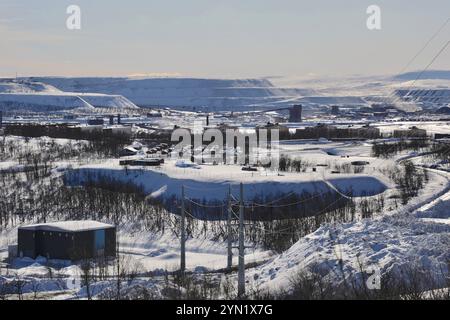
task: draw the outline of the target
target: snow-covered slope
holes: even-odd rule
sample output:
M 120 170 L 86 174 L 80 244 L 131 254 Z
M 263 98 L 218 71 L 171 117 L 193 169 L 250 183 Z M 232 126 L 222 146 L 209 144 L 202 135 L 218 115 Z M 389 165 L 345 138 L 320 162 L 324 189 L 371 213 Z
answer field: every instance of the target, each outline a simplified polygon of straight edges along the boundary
M 431 104 L 442 105 L 450 104 L 450 89 L 406 89 L 402 89 L 396 90 L 396 94 L 401 97 L 406 101 L 418 102 Z
M 450 70 L 429 70 L 427 71 L 422 72 L 420 71 L 416 71 L 408 72 L 397 75 L 393 77 L 394 80 L 405 81 L 414 80 L 418 78 L 422 79 L 439 80 L 450 80 Z
M 145 78 L 123 77 L 91 77 L 81 78 L 59 77 L 41 77 L 21 78 L 17 80 L 0 80 L 0 93 L 19 94 L 42 93 L 50 95 L 62 94 L 71 95 L 83 95 L 88 103 L 96 107 L 137 108 L 136 105 L 143 107 L 153 106 L 168 107 L 177 109 L 217 111 L 239 111 L 251 109 L 268 109 L 286 107 L 299 103 L 309 108 L 325 105 L 344 105 L 348 107 L 370 106 L 371 102 L 383 101 L 395 93 L 400 93 L 414 89 L 416 93 L 411 100 L 435 105 L 450 104 L 449 85 L 450 71 L 430 71 L 425 73 L 413 72 L 399 75 L 330 77 L 326 76 L 280 77 L 272 77 L 257 79 L 212 79 L 190 78 Z M 57 103 L 47 103 L 53 105 Z
M 404 73 L 393 76 L 388 75 L 370 76 L 360 76 L 360 75 L 341 77 L 333 77 L 317 75 L 282 77 L 273 77 L 269 78 L 274 85 L 293 88 L 300 87 L 315 91 L 318 97 L 322 98 L 324 103 L 335 103 L 339 105 L 340 101 L 331 101 L 340 97 L 351 98 L 377 96 L 389 96 L 396 90 L 403 89 L 408 90 L 423 90 L 424 96 L 428 90 L 445 90 L 450 88 L 450 71 L 440 70 L 431 70 L 424 72 L 417 71 Z M 304 98 L 306 100 L 313 98 L 309 96 Z M 348 103 L 348 101 L 344 101 L 341 103 Z
M 398 75 L 392 79 L 396 82 L 391 85 L 392 90 L 395 90 L 396 95 L 401 97 L 406 101 L 418 103 L 422 103 L 428 106 L 433 107 L 450 104 L 450 71 L 440 70 L 431 70 L 422 73 L 420 72 L 410 72 Z
M 171 78 L 41 78 L 31 78 L 35 81 L 46 83 L 64 91 L 77 92 L 94 92 L 106 94 L 121 94 L 140 106 L 160 106 L 202 108 L 207 107 L 211 110 L 234 110 L 251 106 L 261 106 L 268 107 L 292 104 L 292 100 L 307 95 L 312 95 L 315 91 L 295 88 L 276 88 L 266 79 L 241 79 L 237 80 L 217 79 Z
M 299 271 L 312 270 L 319 273 L 323 278 L 336 282 L 341 282 L 344 277 L 349 280 L 359 275 L 362 266 L 366 272 L 369 268 L 379 268 L 382 274 L 394 273 L 398 276 L 410 268 L 421 268 L 428 271 L 438 280 L 445 284 L 445 276 L 449 274 L 450 244 L 449 204 L 450 194 L 449 177 L 445 174 L 432 171 L 430 175 L 432 183 L 416 198 L 408 205 L 401 207 L 398 211 L 373 219 L 366 219 L 361 221 L 344 224 L 331 224 L 322 226 L 316 231 L 300 240 L 288 250 L 279 256 L 249 272 L 247 278 L 254 279 L 261 289 L 276 290 L 282 288 L 287 289 Z
M 92 93 L 79 93 L 65 92 L 45 83 L 23 79 L 19 80 L 3 79 L 0 82 L 0 110 L 9 111 L 33 111 L 40 112 L 64 110 L 80 110 L 86 112 L 94 112 L 96 108 L 131 109 L 137 109 L 138 107 L 124 97 L 119 95 L 111 95 Z
M 13 94 L 28 93 L 61 93 L 61 90 L 57 89 L 54 87 L 45 83 L 22 80 L 23 81 L 15 80 L 4 79 L 0 81 L 0 93 L 9 93 Z
M 82 108 L 87 108 L 86 111 L 95 111 L 95 108 L 130 109 L 134 109 L 139 108 L 121 95 L 82 94 L 62 93 L 51 94 L 43 93 L 35 93 L 13 94 L 9 93 L 5 94 L 0 93 L 0 109 L 3 110 L 16 111 L 21 110 L 38 111 L 42 112 L 46 111 L 67 110 Z
M 322 227 L 312 234 L 302 239 L 281 255 L 269 262 L 249 272 L 248 278 L 257 278 L 260 285 L 266 289 L 287 289 L 298 272 L 310 268 L 332 281 L 342 281 L 343 276 L 348 277 L 359 275 L 361 263 L 365 271 L 375 266 L 380 268 L 382 274 L 404 272 L 409 268 L 419 267 L 429 271 L 438 278 L 448 273 L 448 260 L 450 256 L 449 246 L 450 242 L 450 226 L 417 221 L 413 218 L 406 218 L 399 220 L 389 217 L 379 221 L 372 221 L 366 220 L 359 222 L 341 225 L 328 225 Z

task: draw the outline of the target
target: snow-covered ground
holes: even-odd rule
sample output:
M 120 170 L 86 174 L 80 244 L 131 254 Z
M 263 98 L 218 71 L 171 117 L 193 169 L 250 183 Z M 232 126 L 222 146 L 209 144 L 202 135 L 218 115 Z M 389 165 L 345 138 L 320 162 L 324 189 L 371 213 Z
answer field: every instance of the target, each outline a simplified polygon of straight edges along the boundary
M 383 273 L 398 272 L 413 264 L 425 268 L 438 276 L 447 273 L 450 259 L 450 186 L 448 173 L 429 169 L 430 180 L 422 191 L 405 206 L 395 209 L 390 205 L 386 205 L 386 211 L 374 218 L 345 224 L 322 225 L 317 231 L 303 238 L 282 254 L 265 251 L 257 247 L 246 251 L 246 262 L 258 262 L 259 266 L 246 270 L 249 283 L 262 289 L 288 288 L 291 278 L 300 270 L 315 266 L 325 276 L 340 282 L 342 269 L 346 277 L 351 277 L 358 273 L 361 261 L 365 266 L 378 266 Z M 81 163 L 74 159 L 56 162 L 52 174 L 72 176 L 72 184 L 82 183 L 77 179 L 90 174 L 94 177 L 102 175 L 143 186 L 146 193 L 154 197 L 180 196 L 181 185 L 186 185 L 186 194 L 188 198 L 222 201 L 226 198 L 229 184 L 233 185 L 233 192 L 237 195 L 239 182 L 244 182 L 245 196 L 248 200 L 257 195 L 275 195 L 283 193 L 319 192 L 334 189 L 344 193 L 351 188 L 356 196 L 362 196 L 364 192 L 375 195 L 383 193 L 388 202 L 396 187 L 380 169 L 396 166 L 403 159 L 409 158 L 417 165 L 430 165 L 430 160 L 413 152 L 406 151 L 389 160 L 371 157 L 371 141 L 359 142 L 332 142 L 321 139 L 317 141 L 288 141 L 280 144 L 280 153 L 301 159 L 305 164 L 306 172 L 275 174 L 261 170 L 257 172 L 245 172 L 237 165 L 204 165 L 188 167 L 177 166 L 175 160 L 168 160 L 159 168 L 123 168 L 117 159 L 88 159 Z M 153 271 L 160 274 L 165 270 L 175 270 L 179 263 L 179 238 L 173 234 L 158 234 L 142 231 L 126 224 L 119 227 L 120 251 L 127 259 L 129 265 L 135 266 L 143 272 Z M 0 281 L 9 281 L 17 275 L 40 282 L 42 286 L 40 291 L 65 293 L 54 297 L 62 299 L 85 296 L 82 290 L 67 290 L 68 286 L 48 279 L 49 272 L 62 277 L 79 277 L 81 272 L 79 266 L 70 266 L 65 262 L 39 260 L 18 259 L 12 269 L 0 268 Z M 187 266 L 190 271 L 218 270 L 226 266 L 226 243 L 207 238 L 190 238 L 187 242 Z M 15 137 L 7 137 L 17 143 L 26 145 L 25 150 L 38 151 L 47 144 L 54 143 L 63 146 L 70 142 L 65 139 L 27 139 Z M 6 257 L 8 245 L 16 242 L 16 228 L 0 232 L 0 261 Z M 335 169 L 353 161 L 368 161 L 362 173 L 331 173 Z M 0 163 L 0 170 L 22 169 L 17 161 L 8 160 Z M 429 130 L 446 130 L 442 124 L 419 122 L 418 126 L 428 126 Z M 392 124 L 383 123 L 378 126 L 392 129 L 414 125 L 409 122 Z M 142 277 L 136 281 L 146 281 L 145 286 L 151 286 L 152 282 L 148 278 Z M 100 292 L 105 284 L 98 282 L 96 291 Z M 33 292 L 30 285 L 27 292 Z
M 354 280 L 360 273 L 375 269 L 380 270 L 382 275 L 392 273 L 399 277 L 410 268 L 417 268 L 429 271 L 431 275 L 440 281 L 440 285 L 446 285 L 448 280 L 450 255 L 450 174 L 431 169 L 430 174 L 430 184 L 415 198 L 406 205 L 375 218 L 344 224 L 324 225 L 316 231 L 300 240 L 288 250 L 270 261 L 248 272 L 247 276 L 250 282 L 262 290 L 274 291 L 289 288 L 299 272 L 304 271 L 314 270 L 331 281 L 342 282 L 344 278 Z
M 446 274 L 450 257 L 450 231 L 448 207 L 450 203 L 450 189 L 449 176 L 445 173 L 433 170 L 430 174 L 430 183 L 421 191 L 420 195 L 405 206 L 374 218 L 346 224 L 324 225 L 315 232 L 303 238 L 284 253 L 278 255 L 258 248 L 246 250 L 245 262 L 259 262 L 259 266 L 247 270 L 246 274 L 250 287 L 273 291 L 289 288 L 291 281 L 300 270 L 313 267 L 325 277 L 337 282 L 342 281 L 342 271 L 349 280 L 360 273 L 361 263 L 364 268 L 378 267 L 383 272 L 400 272 L 413 264 L 427 269 L 438 277 Z M 154 234 L 142 231 L 135 231 L 133 225 L 122 225 L 119 234 L 120 251 L 126 258 L 126 264 L 132 268 L 136 268 L 143 273 L 151 271 L 155 274 L 164 274 L 164 270 L 175 270 L 179 263 L 179 239 L 175 235 L 165 234 Z M 72 278 L 79 279 L 82 273 L 78 266 L 71 266 L 60 261 L 48 261 L 41 258 L 36 260 L 24 259 L 16 260 L 16 269 L 9 269 L 7 277 L 3 268 L 4 279 L 14 279 L 16 274 L 25 279 L 39 282 L 41 287 L 40 291 L 45 291 L 49 298 L 64 299 L 87 296 L 83 289 L 68 290 L 67 281 Z M 189 270 L 197 272 L 222 269 L 226 264 L 226 243 L 203 239 L 192 238 L 187 241 L 187 266 Z M 4 248 L 8 243 L 14 243 L 16 229 L 2 232 L 0 247 Z M 94 285 L 97 294 L 111 286 L 107 283 L 99 282 Z M 140 277 L 141 284 L 147 287 L 155 286 L 155 281 Z M 34 292 L 31 283 L 24 292 Z M 1 259 L 7 256 L 3 248 L 0 253 Z M 49 279 L 49 270 L 52 270 L 53 279 Z
M 234 165 L 203 165 L 188 167 L 178 167 L 176 160 L 167 160 L 160 168 L 136 167 L 125 168 L 119 165 L 119 161 L 115 159 L 94 164 L 74 167 L 67 175 L 74 184 L 81 183 L 89 178 L 111 177 L 120 181 L 131 182 L 144 187 L 145 192 L 155 197 L 163 196 L 168 197 L 181 195 L 181 186 L 185 184 L 187 191 L 187 196 L 195 199 L 223 201 L 226 197 L 229 185 L 232 185 L 232 191 L 237 194 L 239 183 L 244 183 L 245 196 L 248 200 L 260 195 L 264 197 L 293 192 L 299 194 L 305 191 L 312 193 L 317 192 L 325 192 L 330 189 L 325 181 L 331 184 L 342 192 L 353 191 L 354 196 L 367 195 L 376 195 L 393 187 L 391 182 L 377 169 L 382 165 L 386 166 L 393 165 L 393 161 L 370 158 L 370 145 L 365 143 L 354 143 L 318 141 L 305 142 L 295 141 L 280 144 L 280 154 L 286 154 L 293 158 L 299 158 L 307 164 L 305 171 L 300 173 L 286 172 L 275 173 L 264 170 L 253 172 L 242 171 L 240 166 Z M 368 164 L 363 173 L 332 173 L 336 166 L 349 165 L 353 161 L 367 160 Z

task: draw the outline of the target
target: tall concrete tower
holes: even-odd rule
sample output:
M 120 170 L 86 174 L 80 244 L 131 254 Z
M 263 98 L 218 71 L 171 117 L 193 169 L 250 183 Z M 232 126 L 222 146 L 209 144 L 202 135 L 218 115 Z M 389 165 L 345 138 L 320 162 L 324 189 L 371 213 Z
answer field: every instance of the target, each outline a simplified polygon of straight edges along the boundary
M 289 122 L 302 122 L 302 105 L 295 105 L 290 109 L 289 110 Z

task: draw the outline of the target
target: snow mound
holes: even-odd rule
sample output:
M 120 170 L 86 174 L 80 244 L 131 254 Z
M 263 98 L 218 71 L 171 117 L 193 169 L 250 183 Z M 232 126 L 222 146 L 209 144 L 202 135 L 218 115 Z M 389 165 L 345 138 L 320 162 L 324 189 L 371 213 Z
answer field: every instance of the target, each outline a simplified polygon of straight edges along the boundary
M 42 112 L 49 111 L 68 110 L 81 109 L 84 111 L 95 111 L 96 108 L 123 109 L 137 109 L 138 107 L 124 97 L 119 96 L 92 94 L 55 93 L 26 93 L 20 94 L 2 93 L 0 96 L 0 110 L 9 111 L 15 111 L 22 110 Z
M 11 111 L 50 111 L 79 109 L 82 111 L 93 111 L 97 108 L 130 109 L 137 109 L 138 107 L 126 98 L 120 95 L 111 95 L 103 94 L 78 92 L 80 93 L 66 92 L 62 91 L 49 84 L 25 78 L 20 80 L 0 79 L 0 110 Z

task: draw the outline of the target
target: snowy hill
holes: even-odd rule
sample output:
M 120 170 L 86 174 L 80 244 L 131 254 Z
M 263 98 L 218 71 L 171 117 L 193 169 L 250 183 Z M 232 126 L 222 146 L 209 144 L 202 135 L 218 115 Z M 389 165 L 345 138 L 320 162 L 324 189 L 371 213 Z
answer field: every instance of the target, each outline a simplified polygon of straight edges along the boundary
M 396 95 L 403 97 L 404 100 L 425 103 L 432 105 L 440 106 L 444 106 L 450 103 L 450 89 L 410 89 L 402 89 L 396 90 Z
M 74 109 L 79 107 L 76 96 L 81 95 L 84 100 L 94 107 L 101 108 L 135 109 L 139 107 L 157 106 L 199 111 L 203 109 L 210 111 L 243 111 L 251 109 L 267 109 L 287 107 L 297 103 L 302 104 L 308 109 L 322 105 L 369 106 L 372 97 L 390 97 L 396 90 L 398 94 L 404 94 L 406 90 L 418 90 L 410 100 L 441 106 L 450 103 L 448 92 L 450 85 L 450 71 L 411 72 L 398 75 L 331 77 L 312 76 L 296 77 L 269 77 L 265 79 L 211 79 L 187 78 L 91 77 L 80 78 L 62 77 L 34 77 L 15 80 L 8 79 L 0 80 L 0 104 L 3 108 L 14 109 L 16 104 L 19 109 L 26 107 L 30 109 L 52 110 L 55 106 L 64 109 Z M 48 96 L 47 98 L 37 97 L 36 94 Z M 415 80 L 420 74 L 420 80 Z
M 420 77 L 420 79 L 437 80 L 450 80 L 450 71 L 448 70 L 430 70 L 423 72 L 417 71 L 409 72 L 400 74 L 394 77 L 393 76 L 393 80 L 401 81 L 405 81 L 414 80 Z
M 292 88 L 282 88 L 274 87 L 270 81 L 263 79 L 241 79 L 237 80 L 217 79 L 169 78 L 64 78 L 55 77 L 51 78 L 32 78 L 32 80 L 45 83 L 67 92 L 93 92 L 107 94 L 117 94 L 122 95 L 140 106 L 160 106 L 202 108 L 207 107 L 211 110 L 236 110 L 251 106 L 275 107 L 289 105 L 295 100 L 303 96 L 315 93 L 311 90 Z
M 0 82 L 0 110 L 9 111 L 26 111 L 45 112 L 63 110 L 77 110 L 85 112 L 95 112 L 95 108 L 130 109 L 137 109 L 138 107 L 124 97 L 119 95 L 109 95 L 93 93 L 79 93 L 65 92 L 58 89 L 51 85 L 41 82 L 22 79 L 20 80 L 2 79 Z
M 4 80 L 0 80 L 0 93 L 17 93 L 15 94 L 24 93 L 61 93 L 61 91 L 50 85 L 43 83 L 39 82 L 12 80 L 6 79 L 2 79 Z
M 412 72 L 404 73 L 392 78 L 396 82 L 390 86 L 396 93 L 396 95 L 403 97 L 404 100 L 418 103 L 422 103 L 431 107 L 439 107 L 444 105 L 450 104 L 450 71 L 440 70 L 432 70 L 421 73 L 419 72 Z
M 448 262 L 450 257 L 449 244 L 450 238 L 449 209 L 450 195 L 448 181 L 448 176 L 432 171 L 432 179 L 439 182 L 435 185 L 430 186 L 430 190 L 417 197 L 409 204 L 387 215 L 380 216 L 374 219 L 365 219 L 361 221 L 343 224 L 332 224 L 324 225 L 313 233 L 301 239 L 288 250 L 275 258 L 249 272 L 248 279 L 257 279 L 260 289 L 287 289 L 300 270 L 307 270 L 317 272 L 323 278 L 336 283 L 356 280 L 361 271 L 361 264 L 364 268 L 377 267 L 385 275 L 389 274 L 407 278 L 409 268 L 418 268 L 429 271 L 438 285 L 445 285 L 447 281 L 445 277 L 449 269 Z

